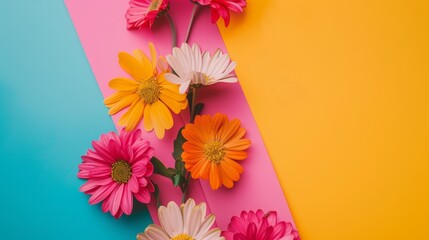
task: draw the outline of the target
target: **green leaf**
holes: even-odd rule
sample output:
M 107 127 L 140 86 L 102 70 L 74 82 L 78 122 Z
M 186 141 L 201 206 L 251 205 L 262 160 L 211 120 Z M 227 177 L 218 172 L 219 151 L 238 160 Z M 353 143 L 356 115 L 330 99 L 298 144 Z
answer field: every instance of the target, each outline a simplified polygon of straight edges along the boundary
M 185 128 L 181 128 L 178 132 L 178 134 L 175 140 L 174 141 L 174 150 L 172 155 L 175 160 L 176 161 L 180 161 L 181 163 L 182 159 L 181 156 L 183 152 L 183 148 L 182 147 L 186 140 L 183 136 L 182 134 L 182 130 Z
M 181 176 L 179 173 L 178 175 L 174 175 L 173 180 L 173 185 L 175 186 L 179 186 L 181 183 L 180 179 L 181 181 Z
M 154 186 L 154 194 L 157 206 L 158 208 L 160 205 L 160 199 L 159 192 L 159 188 L 157 184 L 152 183 Z
M 175 170 L 179 173 L 181 173 L 183 169 L 184 165 L 183 167 L 183 163 L 181 159 L 180 160 L 176 160 L 175 165 Z
M 154 166 L 154 173 L 161 175 L 168 178 L 172 179 L 173 175 L 169 169 L 167 169 L 163 163 L 155 157 L 152 157 L 151 160 L 151 162 Z

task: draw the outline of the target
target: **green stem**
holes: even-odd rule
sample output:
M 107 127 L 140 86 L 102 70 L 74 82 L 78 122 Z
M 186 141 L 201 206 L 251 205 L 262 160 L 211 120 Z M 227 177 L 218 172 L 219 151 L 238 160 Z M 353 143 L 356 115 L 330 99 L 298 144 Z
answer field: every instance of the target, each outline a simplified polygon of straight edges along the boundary
M 188 191 L 189 187 L 190 175 L 188 172 L 184 188 L 182 191 L 182 203 L 185 203 L 187 199 Z
M 187 43 L 191 32 L 195 17 L 197 12 L 200 7 L 200 5 L 198 4 L 194 4 L 194 5 L 191 16 L 187 31 L 186 36 L 184 42 L 186 42 Z
M 177 46 L 177 34 L 175 26 L 173 21 L 171 17 L 167 12 L 165 15 L 170 27 L 172 38 L 172 46 L 173 48 Z
M 191 117 L 190 122 L 193 123 L 195 118 L 196 113 L 195 112 L 196 101 L 197 95 L 197 89 L 199 88 L 195 87 L 192 87 L 191 110 Z

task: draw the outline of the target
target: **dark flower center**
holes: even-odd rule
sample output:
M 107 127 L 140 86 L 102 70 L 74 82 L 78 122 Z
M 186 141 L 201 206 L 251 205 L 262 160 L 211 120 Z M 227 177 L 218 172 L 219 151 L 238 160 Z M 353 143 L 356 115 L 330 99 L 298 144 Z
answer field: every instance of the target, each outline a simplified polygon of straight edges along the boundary
M 119 160 L 112 164 L 111 176 L 113 180 L 117 182 L 118 183 L 127 183 L 131 177 L 132 172 L 131 171 L 131 165 L 127 162 L 123 160 Z
M 152 104 L 156 102 L 161 94 L 162 87 L 160 86 L 155 77 L 151 77 L 150 79 L 141 82 L 139 88 L 139 92 L 140 96 L 146 104 Z

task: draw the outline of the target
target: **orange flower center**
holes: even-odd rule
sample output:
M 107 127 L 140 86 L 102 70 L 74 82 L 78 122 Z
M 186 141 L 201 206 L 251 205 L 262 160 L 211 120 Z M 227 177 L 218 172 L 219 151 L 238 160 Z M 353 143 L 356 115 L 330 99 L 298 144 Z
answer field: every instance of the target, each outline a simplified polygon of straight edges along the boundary
M 162 2 L 162 0 L 155 0 L 151 1 L 151 2 L 148 8 L 148 11 L 157 10 L 160 6 Z
M 204 145 L 204 157 L 214 163 L 219 163 L 224 159 L 225 153 L 225 148 L 223 144 L 221 142 L 217 141 L 210 141 Z
M 118 183 L 127 183 L 128 181 L 131 177 L 131 166 L 128 162 L 121 160 L 119 160 L 112 164 L 111 176 L 113 180 L 117 182 Z
M 140 96 L 146 104 L 152 104 L 156 102 L 161 94 L 162 87 L 159 84 L 156 78 L 152 77 L 149 79 L 141 82 L 139 88 L 139 92 Z
M 180 234 L 170 239 L 173 240 L 194 240 L 192 237 L 184 233 Z

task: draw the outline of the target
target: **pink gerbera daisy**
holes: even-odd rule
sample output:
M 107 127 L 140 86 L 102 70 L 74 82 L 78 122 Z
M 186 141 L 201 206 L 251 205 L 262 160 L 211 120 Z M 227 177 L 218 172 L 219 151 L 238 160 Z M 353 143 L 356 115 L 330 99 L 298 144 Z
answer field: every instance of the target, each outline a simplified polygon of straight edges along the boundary
M 78 178 L 88 179 L 88 181 L 81 186 L 80 191 L 90 195 L 89 204 L 96 204 L 102 202 L 102 209 L 105 213 L 109 211 L 115 218 L 119 218 L 123 213 L 130 215 L 133 207 L 133 196 L 142 203 L 149 203 L 151 198 L 150 193 L 154 191 L 154 185 L 147 179 L 153 172 L 154 167 L 150 161 L 153 155 L 154 150 L 147 141 L 142 138 L 140 129 L 129 132 L 122 130 L 119 135 L 113 132 L 102 134 L 99 141 L 93 141 L 92 145 L 95 150 L 89 149 L 86 155 L 82 156 L 83 161 L 79 166 Z
M 158 15 L 163 12 L 167 10 L 169 5 L 169 0 L 132 0 L 129 2 L 130 8 L 126 11 L 127 27 L 129 29 L 136 28 L 151 27 L 155 20 Z
M 230 13 L 229 11 L 237 12 L 238 13 L 242 13 L 247 4 L 245 0 L 192 0 L 202 5 L 209 5 L 211 9 L 211 19 L 212 23 L 215 23 L 221 16 L 224 20 L 224 21 L 226 28 L 229 24 L 230 20 Z
M 234 216 L 228 226 L 228 231 L 224 232 L 222 236 L 225 236 L 226 240 L 300 240 L 300 238 L 297 231 L 293 229 L 292 223 L 278 222 L 277 218 L 277 214 L 275 211 L 271 211 L 265 214 L 262 210 L 257 210 L 256 213 L 252 211 L 248 212 L 243 211 L 240 216 L 241 217 Z

